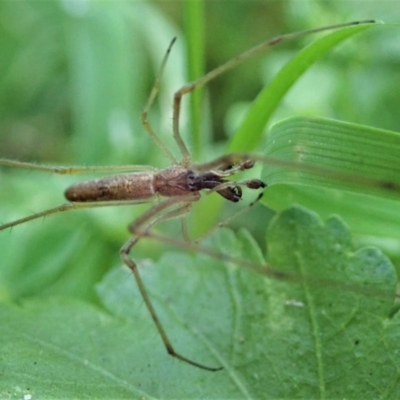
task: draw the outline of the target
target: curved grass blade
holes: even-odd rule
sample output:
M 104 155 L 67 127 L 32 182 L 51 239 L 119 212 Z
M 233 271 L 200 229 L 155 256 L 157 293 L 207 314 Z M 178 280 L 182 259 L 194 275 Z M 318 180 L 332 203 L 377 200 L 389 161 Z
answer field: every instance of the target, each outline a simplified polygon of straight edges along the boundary
M 243 151 L 253 151 L 261 142 L 264 130 L 271 116 L 279 105 L 282 99 L 291 87 L 306 70 L 315 62 L 323 56 L 335 46 L 344 40 L 375 25 L 374 23 L 355 26 L 347 27 L 334 32 L 312 43 L 301 51 L 288 63 L 282 69 L 265 89 L 258 95 L 241 126 L 236 133 L 228 148 L 228 152 Z

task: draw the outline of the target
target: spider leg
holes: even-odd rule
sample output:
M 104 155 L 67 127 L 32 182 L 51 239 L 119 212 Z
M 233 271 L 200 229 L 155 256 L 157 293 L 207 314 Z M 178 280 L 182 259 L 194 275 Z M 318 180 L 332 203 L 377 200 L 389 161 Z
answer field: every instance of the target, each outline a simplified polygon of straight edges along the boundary
M 163 326 L 151 301 L 139 272 L 137 264 L 130 256 L 130 252 L 139 241 L 143 237 L 150 235 L 151 228 L 161 222 L 184 215 L 190 210 L 192 203 L 200 198 L 199 193 L 193 193 L 188 195 L 170 198 L 157 204 L 132 223 L 129 228 L 134 235 L 122 248 L 120 252 L 122 258 L 126 266 L 131 270 L 133 274 L 145 304 L 152 318 L 158 332 L 169 355 L 196 367 L 210 371 L 217 371 L 222 369 L 222 367 L 209 367 L 188 358 L 177 352 L 174 348 Z

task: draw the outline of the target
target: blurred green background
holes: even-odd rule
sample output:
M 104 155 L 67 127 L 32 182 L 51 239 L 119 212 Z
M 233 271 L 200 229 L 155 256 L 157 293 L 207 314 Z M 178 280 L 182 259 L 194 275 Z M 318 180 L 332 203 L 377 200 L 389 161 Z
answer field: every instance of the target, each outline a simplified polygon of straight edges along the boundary
M 146 134 L 140 123 L 140 115 L 157 73 L 160 62 L 171 39 L 178 36 L 161 83 L 160 92 L 150 113 L 150 120 L 155 130 L 174 153 L 179 154 L 172 139 L 172 94 L 182 85 L 261 41 L 279 34 L 348 21 L 373 18 L 396 22 L 400 16 L 397 3 L 390 1 L 241 1 L 177 1 L 52 1 L 4 1 L 0 3 L 0 157 L 32 162 L 63 165 L 103 165 L 146 164 L 164 168 L 169 162 Z M 126 227 L 147 207 L 137 206 L 83 211 L 54 216 L 0 233 L 0 301 L 31 295 L 59 293 L 94 299 L 93 285 L 111 268 L 121 263 L 118 252 L 121 246 L 129 237 Z M 274 117 L 273 122 L 289 116 L 308 115 L 324 116 L 399 131 L 398 106 L 400 102 L 400 29 L 390 27 L 365 33 L 341 45 L 310 70 L 290 92 Z M 261 55 L 210 83 L 204 93 L 204 106 L 195 105 L 192 111 L 185 105 L 181 121 L 182 133 L 197 162 L 207 161 L 223 153 L 249 103 L 287 60 L 313 38 L 305 37 L 277 47 L 266 55 Z M 62 203 L 64 189 L 79 178 L 1 168 L 0 174 L 0 222 L 7 222 Z M 137 258 L 156 257 L 163 250 L 144 240 L 134 253 Z M 253 231 L 263 233 L 265 208 L 258 206 L 256 215 L 246 217 Z M 167 224 L 168 235 L 180 235 L 180 224 Z M 205 223 L 204 207 L 190 223 Z M 205 228 L 190 226 L 194 233 Z

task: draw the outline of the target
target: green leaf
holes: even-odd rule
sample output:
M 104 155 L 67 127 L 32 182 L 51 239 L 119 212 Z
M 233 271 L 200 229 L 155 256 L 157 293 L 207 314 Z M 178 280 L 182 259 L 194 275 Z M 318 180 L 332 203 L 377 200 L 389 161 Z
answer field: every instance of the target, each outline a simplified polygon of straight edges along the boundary
M 168 357 L 129 272 L 126 268 L 118 268 L 110 272 L 98 287 L 99 298 L 108 313 L 86 303 L 66 299 L 28 300 L 18 305 L 4 304 L 0 306 L 2 333 L 0 337 L 0 352 L 2 359 L 0 397 L 19 398 L 28 391 L 36 398 L 264 398 L 396 398 L 400 393 L 396 378 L 400 366 L 394 355 L 398 348 L 398 316 L 389 319 L 393 304 L 396 282 L 396 277 L 390 262 L 377 250 L 369 248 L 353 252 L 348 230 L 338 218 L 330 218 L 324 226 L 314 213 L 296 207 L 287 210 L 276 216 L 268 230 L 269 262 L 284 275 L 297 276 L 298 283 L 273 280 L 240 266 L 240 258 L 259 266 L 263 263 L 260 250 L 251 237 L 244 231 L 237 236 L 225 228 L 201 245 L 216 252 L 224 251 L 230 259 L 211 258 L 200 251 L 193 254 L 173 251 L 165 254 L 156 265 L 146 261 L 139 262 L 140 272 L 161 320 L 177 351 L 208 366 L 224 366 L 221 372 L 207 372 Z M 343 284 L 343 290 L 337 285 L 320 286 L 322 282 Z M 352 285 L 360 290 L 347 290 Z
M 358 398 L 363 397 L 375 398 L 396 395 L 388 390 L 398 372 L 398 363 L 390 356 L 397 346 L 386 342 L 386 335 L 397 327 L 398 315 L 391 322 L 388 318 L 393 303 L 391 298 L 360 295 L 352 291 L 339 291 L 333 287 L 329 290 L 304 283 L 300 286 L 293 286 L 288 290 L 275 284 L 269 293 L 275 302 L 270 309 L 272 327 L 284 326 L 284 341 L 275 335 L 268 344 L 276 350 L 276 355 L 289 356 L 289 360 L 281 370 L 279 378 L 281 382 L 291 382 L 292 392 L 281 392 L 280 397 Z M 300 275 L 342 281 L 365 288 L 395 293 L 396 276 L 387 259 L 377 249 L 365 248 L 353 253 L 348 230 L 338 218 L 330 218 L 324 227 L 315 214 L 305 212 L 300 208 L 291 208 L 276 217 L 269 230 L 270 263 L 279 263 L 280 268 Z M 282 304 L 290 298 L 305 306 L 283 310 Z M 297 367 L 291 369 L 290 362 Z M 399 388 L 391 387 L 398 392 Z
M 270 207 L 280 210 L 295 202 L 311 208 L 326 217 L 332 213 L 339 213 L 357 234 L 399 238 L 400 208 L 398 200 L 400 196 L 400 170 L 398 164 L 400 157 L 400 133 L 323 118 L 302 118 L 287 119 L 273 126 L 268 139 L 265 154 L 269 159 L 283 162 L 265 163 L 261 178 L 270 185 L 264 200 Z

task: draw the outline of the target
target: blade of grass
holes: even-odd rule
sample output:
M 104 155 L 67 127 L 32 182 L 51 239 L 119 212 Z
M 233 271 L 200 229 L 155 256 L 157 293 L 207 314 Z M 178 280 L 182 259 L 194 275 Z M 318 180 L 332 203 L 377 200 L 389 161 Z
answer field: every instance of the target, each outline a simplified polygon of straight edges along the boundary
M 298 53 L 277 75 L 265 89 L 261 92 L 253 103 L 244 120 L 228 147 L 227 152 L 244 151 L 251 151 L 257 148 L 261 142 L 265 128 L 270 118 L 280 103 L 282 99 L 291 87 L 310 66 L 341 42 L 357 33 L 358 33 L 377 25 L 372 23 L 344 28 L 327 35 L 322 38 L 317 40 Z
M 270 186 L 265 197 L 268 205 L 279 210 L 294 202 L 311 207 L 325 217 L 333 213 L 339 213 L 351 226 L 355 232 L 369 235 L 399 238 L 400 208 L 399 198 L 400 170 L 398 163 L 400 156 L 400 133 L 320 118 L 291 118 L 275 125 L 271 130 L 267 143 L 266 156 L 277 159 L 302 163 L 318 171 L 325 169 L 333 174 L 313 173 L 309 170 L 290 168 L 274 165 L 264 165 L 262 177 Z M 342 179 L 347 175 L 366 179 L 359 182 Z M 382 186 L 369 184 L 368 179 L 382 182 Z

